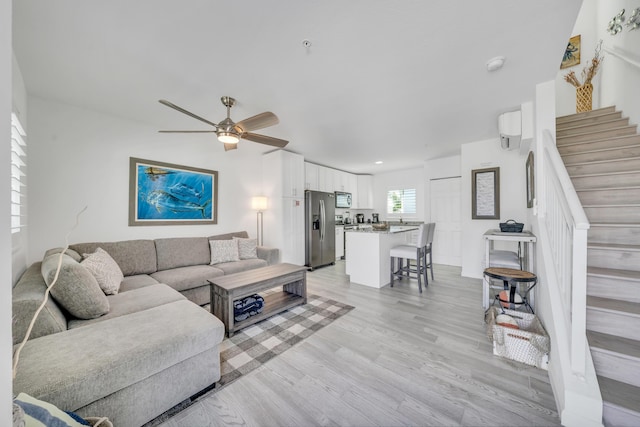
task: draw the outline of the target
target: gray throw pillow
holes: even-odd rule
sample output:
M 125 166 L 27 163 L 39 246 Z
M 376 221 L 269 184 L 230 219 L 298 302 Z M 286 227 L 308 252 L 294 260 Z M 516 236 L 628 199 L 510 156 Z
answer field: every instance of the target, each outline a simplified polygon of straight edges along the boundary
M 241 260 L 246 259 L 254 259 L 258 258 L 257 253 L 257 239 L 243 238 L 233 237 L 233 240 L 237 242 L 238 246 L 239 253 L 239 257 Z
M 120 268 L 113 258 L 105 251 L 99 246 L 93 254 L 83 254 L 84 259 L 81 261 L 81 265 L 88 269 L 91 274 L 95 277 L 100 287 L 106 295 L 114 295 L 118 293 L 121 284 L 124 278 L 123 274 Z
M 227 262 L 239 261 L 238 245 L 235 240 L 209 240 L 211 252 L 211 265 Z
M 110 310 L 109 302 L 94 276 L 83 266 L 66 254 L 62 256 L 62 263 L 58 278 L 51 290 L 51 296 L 67 311 L 73 316 L 80 319 L 92 319 L 105 314 Z M 60 255 L 54 253 L 43 260 L 41 270 L 44 279 L 48 287 L 53 282 L 56 272 Z

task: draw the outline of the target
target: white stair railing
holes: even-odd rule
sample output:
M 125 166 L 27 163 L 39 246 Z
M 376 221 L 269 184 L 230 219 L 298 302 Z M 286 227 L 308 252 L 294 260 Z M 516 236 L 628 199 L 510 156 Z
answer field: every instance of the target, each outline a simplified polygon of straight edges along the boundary
M 543 134 L 543 145 L 545 170 L 544 177 L 544 201 L 545 211 L 544 220 L 547 237 L 552 249 L 553 269 L 549 269 L 555 277 L 550 277 L 558 286 L 567 328 L 567 335 L 570 339 L 569 347 L 571 355 L 571 368 L 574 374 L 584 377 L 586 366 L 586 287 L 587 233 L 590 226 L 580 201 L 558 151 L 551 131 L 545 130 Z

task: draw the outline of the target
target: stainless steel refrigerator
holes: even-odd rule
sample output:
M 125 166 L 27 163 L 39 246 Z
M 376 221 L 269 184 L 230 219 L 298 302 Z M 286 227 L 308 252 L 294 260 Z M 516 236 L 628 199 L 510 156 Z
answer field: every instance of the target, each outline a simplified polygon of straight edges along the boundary
M 335 194 L 331 193 L 315 191 L 305 191 L 305 234 L 306 260 L 305 265 L 313 269 L 314 268 L 335 263 Z

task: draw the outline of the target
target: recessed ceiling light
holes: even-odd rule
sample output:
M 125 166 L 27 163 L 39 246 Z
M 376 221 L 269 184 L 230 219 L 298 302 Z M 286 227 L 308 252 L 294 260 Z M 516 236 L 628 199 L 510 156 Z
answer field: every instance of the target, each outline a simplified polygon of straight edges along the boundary
M 383 161 L 377 161 L 374 163 L 378 165 L 383 164 Z
M 487 62 L 487 70 L 491 72 L 491 71 L 495 71 L 503 67 L 505 61 L 505 57 L 503 56 L 498 56 L 491 59 Z

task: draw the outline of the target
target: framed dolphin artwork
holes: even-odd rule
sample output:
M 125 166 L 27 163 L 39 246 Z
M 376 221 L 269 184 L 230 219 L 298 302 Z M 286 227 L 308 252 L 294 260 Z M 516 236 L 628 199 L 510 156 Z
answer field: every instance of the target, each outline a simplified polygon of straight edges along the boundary
M 130 161 L 129 226 L 156 225 L 217 224 L 218 171 L 190 167 L 131 157 Z

